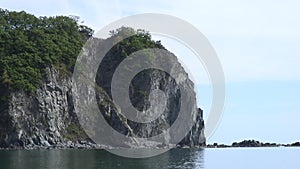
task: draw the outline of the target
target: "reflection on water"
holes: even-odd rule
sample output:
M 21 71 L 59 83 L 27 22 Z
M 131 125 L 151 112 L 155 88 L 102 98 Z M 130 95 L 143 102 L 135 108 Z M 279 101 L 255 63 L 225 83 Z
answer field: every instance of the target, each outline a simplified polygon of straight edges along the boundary
M 174 149 L 161 155 L 155 157 L 142 159 L 132 159 L 120 157 L 112 154 L 104 150 L 29 150 L 31 151 L 22 150 L 0 151 L 0 168 L 7 169 L 36 169 L 34 168 L 43 169 L 95 169 L 104 168 L 113 169 L 118 168 L 127 169 L 161 169 L 170 168 L 191 169 L 195 169 L 204 168 L 203 150 L 195 149 Z
M 23 150 L 18 150 L 8 151 L 0 150 L 0 169 L 114 169 L 118 168 L 125 169 L 201 169 L 278 169 L 299 169 L 300 167 L 299 159 L 300 153 L 300 148 L 287 148 L 276 147 L 272 148 L 245 148 L 205 149 L 205 157 L 203 149 L 174 149 L 161 155 L 155 157 L 143 159 L 133 159 L 120 157 L 112 154 L 104 150 L 33 150 L 29 151 Z

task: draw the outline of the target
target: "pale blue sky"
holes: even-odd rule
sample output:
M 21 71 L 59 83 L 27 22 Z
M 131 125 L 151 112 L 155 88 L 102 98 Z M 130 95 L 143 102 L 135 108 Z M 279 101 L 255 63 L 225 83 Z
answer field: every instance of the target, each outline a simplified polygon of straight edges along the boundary
M 88 0 L 84 1 L 74 0 L 28 0 L 24 1 L 18 0 L 0 0 L 0 7 L 12 10 L 24 10 L 37 16 L 78 15 L 88 25 L 97 30 L 109 23 L 125 16 L 147 12 L 169 14 L 183 19 L 194 25 L 207 37 L 214 47 L 223 66 L 226 79 L 226 100 L 223 118 L 216 132 L 207 142 L 211 143 L 215 142 L 226 143 L 248 139 L 256 139 L 262 141 L 288 143 L 300 140 L 300 111 L 300 32 L 300 1 L 296 0 L 226 0 L 192 0 L 188 1 L 176 0 L 154 0 L 150 1 L 142 0 Z M 208 113 L 211 100 L 211 87 L 200 63 L 193 61 L 191 53 L 182 48 L 178 48 L 178 44 L 162 37 L 154 37 L 163 39 L 163 43 L 172 51 L 189 67 L 199 91 L 199 105 Z

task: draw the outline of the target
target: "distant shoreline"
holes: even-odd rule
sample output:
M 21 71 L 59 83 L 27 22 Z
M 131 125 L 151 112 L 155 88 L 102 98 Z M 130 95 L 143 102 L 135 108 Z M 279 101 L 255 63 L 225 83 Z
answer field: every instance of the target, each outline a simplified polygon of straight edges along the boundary
M 218 143 L 208 144 L 207 143 L 206 148 L 223 148 L 246 147 L 300 147 L 300 142 L 297 142 L 289 144 L 271 143 L 265 143 L 254 140 L 243 140 L 245 141 L 238 142 L 234 142 L 230 145 L 222 144 Z

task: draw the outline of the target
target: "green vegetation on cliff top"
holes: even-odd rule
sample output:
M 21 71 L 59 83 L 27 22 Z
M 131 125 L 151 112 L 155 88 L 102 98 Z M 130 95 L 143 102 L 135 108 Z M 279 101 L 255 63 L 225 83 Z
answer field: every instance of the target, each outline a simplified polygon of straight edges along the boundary
M 53 65 L 61 70 L 72 71 L 77 57 L 87 39 L 91 37 L 93 33 L 92 29 L 78 23 L 78 17 L 74 16 L 39 17 L 39 18 L 36 17 L 23 11 L 17 12 L 0 9 L 0 92 L 2 96 L 10 91 L 21 90 L 30 93 L 34 93 L 41 83 L 47 67 Z M 156 47 L 163 48 L 160 42 L 151 40 L 150 34 L 144 31 L 135 31 L 131 28 L 124 27 L 110 32 L 112 37 L 117 38 L 133 30 L 137 34 L 126 39 L 118 44 L 118 53 L 126 57 L 128 55 L 132 52 L 145 48 L 152 48 Z
M 76 58 L 87 38 L 91 36 L 93 32 L 90 28 L 82 25 L 78 25 L 76 18 L 74 17 L 59 16 L 55 17 L 36 17 L 23 11 L 21 12 L 12 12 L 0 9 L 0 61 L 1 89 L 18 90 L 23 90 L 27 92 L 33 92 L 38 87 L 45 72 L 45 68 L 51 65 L 63 67 L 70 70 L 74 64 Z

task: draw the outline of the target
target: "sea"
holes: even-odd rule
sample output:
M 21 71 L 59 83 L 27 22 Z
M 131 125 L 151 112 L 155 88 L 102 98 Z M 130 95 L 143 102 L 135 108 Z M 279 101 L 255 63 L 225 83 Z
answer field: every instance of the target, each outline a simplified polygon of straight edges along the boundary
M 0 150 L 0 169 L 300 169 L 300 147 L 273 147 L 271 148 L 217 148 L 195 149 L 174 149 L 154 157 L 146 158 L 126 158 L 115 155 L 105 150 L 93 150 L 89 149 L 85 150 L 81 149 L 73 149 L 61 150 L 57 149 L 49 150 Z

